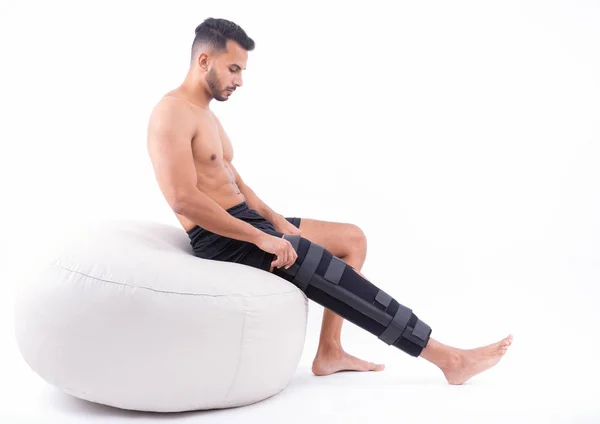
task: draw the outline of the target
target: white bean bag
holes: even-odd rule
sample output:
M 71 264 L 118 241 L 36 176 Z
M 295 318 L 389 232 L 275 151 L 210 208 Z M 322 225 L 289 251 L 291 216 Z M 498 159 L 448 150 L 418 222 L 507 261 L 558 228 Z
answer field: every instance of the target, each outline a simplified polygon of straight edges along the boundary
M 293 284 L 271 273 L 245 265 L 204 259 L 194 256 L 185 231 L 179 227 L 151 222 L 127 220 L 95 221 L 68 233 L 19 289 L 15 306 L 15 333 L 20 351 L 27 364 L 46 381 L 67 393 L 86 400 L 125 409 L 161 412 L 170 412 L 220 408 L 248 405 L 283 391 L 295 373 L 304 347 L 308 309 L 306 296 Z

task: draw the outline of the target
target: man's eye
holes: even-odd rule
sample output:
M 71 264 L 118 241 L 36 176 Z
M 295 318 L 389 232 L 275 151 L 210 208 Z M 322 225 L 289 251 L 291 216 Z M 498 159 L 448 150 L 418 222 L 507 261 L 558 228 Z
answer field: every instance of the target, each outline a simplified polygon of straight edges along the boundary
M 234 69 L 230 69 L 230 72 L 234 73 L 236 71 Z

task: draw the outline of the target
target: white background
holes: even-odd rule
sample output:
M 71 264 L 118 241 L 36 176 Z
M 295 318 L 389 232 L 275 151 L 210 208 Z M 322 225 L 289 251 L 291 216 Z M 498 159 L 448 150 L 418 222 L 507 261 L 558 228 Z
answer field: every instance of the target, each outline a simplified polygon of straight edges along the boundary
M 598 313 L 600 268 L 600 4 L 594 1 L 262 2 L 227 1 L 117 2 L 24 2 L 0 1 L 0 183 L 2 192 L 0 262 L 0 314 L 0 422 L 108 422 L 180 420 L 198 422 L 302 422 L 337 418 L 345 422 L 596 422 L 600 419 Z M 306 347 L 298 372 L 286 390 L 265 402 L 233 410 L 166 416 L 127 413 L 74 399 L 45 384 L 21 359 L 13 336 L 12 295 L 42 246 L 53 247 L 50 234 L 76 221 L 98 218 L 141 218 L 179 225 L 157 187 L 145 147 L 148 113 L 164 93 L 180 85 L 187 71 L 195 27 L 207 17 L 227 18 L 239 24 L 256 43 L 244 75 L 244 84 L 227 102 L 211 104 L 233 142 L 235 167 L 263 201 L 280 214 L 357 224 L 368 236 L 368 253 L 363 273 L 432 326 L 435 340 L 465 349 L 485 345 L 513 333 L 514 344 L 499 365 L 462 386 L 448 386 L 439 370 L 426 361 L 407 356 L 346 321 L 342 341 L 348 353 L 388 365 L 384 373 L 346 373 L 317 379 L 309 371 L 317 344 L 323 307 L 311 301 Z

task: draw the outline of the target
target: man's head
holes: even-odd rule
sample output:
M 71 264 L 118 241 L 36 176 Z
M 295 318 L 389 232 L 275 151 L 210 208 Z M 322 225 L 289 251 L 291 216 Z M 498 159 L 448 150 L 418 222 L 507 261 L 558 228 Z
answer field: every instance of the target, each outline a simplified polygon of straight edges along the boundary
M 192 45 L 191 62 L 191 69 L 195 73 L 200 73 L 207 89 L 213 98 L 219 101 L 225 101 L 235 89 L 243 84 L 242 77 L 242 70 L 246 69 L 246 65 L 249 51 L 253 50 L 255 45 L 253 40 L 247 36 L 244 30 L 233 22 L 223 19 L 208 18 L 196 28 L 194 41 Z

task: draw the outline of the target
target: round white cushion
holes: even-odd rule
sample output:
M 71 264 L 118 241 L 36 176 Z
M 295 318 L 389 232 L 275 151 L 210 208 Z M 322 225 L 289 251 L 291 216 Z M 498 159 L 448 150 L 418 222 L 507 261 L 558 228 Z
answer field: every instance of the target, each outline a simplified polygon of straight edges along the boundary
M 15 308 L 16 337 L 21 354 L 30 367 L 49 383 L 78 398 L 126 409 L 165 412 L 232 407 L 254 403 L 278 393 L 284 389 L 295 373 L 304 347 L 308 308 L 306 295 L 291 283 L 271 273 L 245 265 L 195 257 L 183 228 L 152 222 L 129 220 L 94 221 L 73 229 L 59 242 L 18 292 Z

